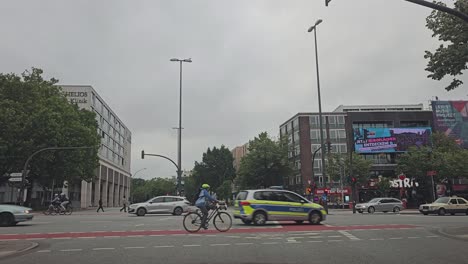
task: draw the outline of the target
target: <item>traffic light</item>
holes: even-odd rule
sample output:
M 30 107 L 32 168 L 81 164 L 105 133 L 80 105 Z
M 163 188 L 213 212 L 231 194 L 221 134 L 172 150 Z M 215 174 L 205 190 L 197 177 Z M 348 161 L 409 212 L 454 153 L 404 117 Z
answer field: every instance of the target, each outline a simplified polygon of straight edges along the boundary
M 356 184 L 357 180 L 355 177 L 351 177 L 351 182 L 352 184 Z
M 325 0 L 325 5 L 328 6 L 328 5 L 331 0 Z
M 329 190 L 330 189 L 326 188 L 324 189 L 324 193 L 327 197 L 328 196 Z
M 307 193 L 310 194 L 312 193 L 312 191 L 311 187 L 308 187 L 307 189 Z
M 141 152 L 141 158 L 144 159 L 145 153 L 143 149 Z

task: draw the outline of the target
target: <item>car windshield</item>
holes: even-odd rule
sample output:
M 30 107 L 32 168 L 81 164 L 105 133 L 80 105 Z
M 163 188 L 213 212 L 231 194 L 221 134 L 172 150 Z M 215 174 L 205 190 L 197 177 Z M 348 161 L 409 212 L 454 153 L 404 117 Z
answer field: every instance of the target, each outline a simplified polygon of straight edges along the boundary
M 376 203 L 381 200 L 379 199 L 373 199 L 367 202 L 370 203 Z
M 439 199 L 435 200 L 435 203 L 449 203 L 447 202 L 451 199 L 448 197 L 440 197 L 442 198 L 437 198 Z

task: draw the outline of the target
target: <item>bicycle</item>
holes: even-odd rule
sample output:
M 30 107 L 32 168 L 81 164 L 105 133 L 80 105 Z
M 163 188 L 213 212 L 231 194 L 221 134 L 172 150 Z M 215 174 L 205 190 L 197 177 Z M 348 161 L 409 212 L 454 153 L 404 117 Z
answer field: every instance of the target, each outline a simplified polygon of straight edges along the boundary
M 52 204 L 50 204 L 48 208 L 42 213 L 45 215 L 55 215 L 59 213 L 59 210 L 58 205 Z
M 221 232 L 225 232 L 229 230 L 232 226 L 232 220 L 231 216 L 227 213 L 222 211 L 227 209 L 227 205 L 223 202 L 219 202 L 216 206 L 212 211 L 208 213 L 208 216 L 206 222 L 207 227 L 211 219 L 213 219 L 213 224 L 217 230 Z M 193 233 L 197 232 L 201 229 L 202 225 L 201 226 L 202 220 L 202 213 L 198 208 L 195 212 L 191 212 L 185 215 L 183 221 L 183 225 L 186 231 Z

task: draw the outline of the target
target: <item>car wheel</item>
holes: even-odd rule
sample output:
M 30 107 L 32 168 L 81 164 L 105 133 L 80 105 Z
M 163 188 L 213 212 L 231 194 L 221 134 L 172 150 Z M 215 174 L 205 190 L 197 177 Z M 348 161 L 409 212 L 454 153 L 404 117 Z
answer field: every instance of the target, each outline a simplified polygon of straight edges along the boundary
M 136 216 L 144 216 L 146 213 L 146 209 L 144 208 L 140 208 L 138 209 L 136 214 L 138 215 Z
M 395 207 L 393 210 L 394 213 L 400 213 L 400 208 L 399 207 Z
M 252 221 L 251 220 L 247 220 L 243 219 L 241 220 L 244 224 L 248 225 L 252 223 Z
M 358 210 L 358 212 L 362 214 L 363 212 L 363 210 Z
M 368 208 L 368 213 L 373 214 L 375 212 L 375 208 L 371 206 L 371 207 Z
M 466 215 L 468 215 L 468 210 L 467 208 Z
M 438 211 L 438 213 L 441 217 L 442 216 L 446 214 L 446 212 L 444 208 L 440 208 Z
M 5 212 L 0 214 L 0 226 L 11 226 L 15 224 L 14 217 L 11 213 Z
M 301 224 L 305 221 L 301 220 L 296 220 L 294 221 L 298 224 Z
M 173 212 L 173 215 L 177 215 L 177 216 L 182 214 L 183 213 L 183 209 L 180 207 L 176 207 Z
M 388 213 L 388 211 L 383 211 L 383 213 Z
M 428 215 L 428 213 L 423 213 L 423 215 Z
M 261 212 L 256 212 L 253 216 L 253 223 L 256 225 L 264 225 L 266 222 L 267 218 L 265 213 Z
M 309 222 L 314 225 L 316 225 L 320 224 L 321 220 L 321 216 L 319 212 L 317 211 L 312 211 L 309 215 Z
M 456 214 L 454 213 L 450 213 L 452 216 Z

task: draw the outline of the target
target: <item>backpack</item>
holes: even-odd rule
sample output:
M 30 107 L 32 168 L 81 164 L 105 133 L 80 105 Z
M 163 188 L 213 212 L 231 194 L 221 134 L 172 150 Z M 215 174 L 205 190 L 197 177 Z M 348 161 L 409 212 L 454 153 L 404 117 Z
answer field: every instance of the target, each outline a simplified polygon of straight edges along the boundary
M 194 206 L 199 197 L 201 190 L 202 189 L 198 189 L 197 191 L 192 194 L 189 198 L 189 201 L 192 206 Z

